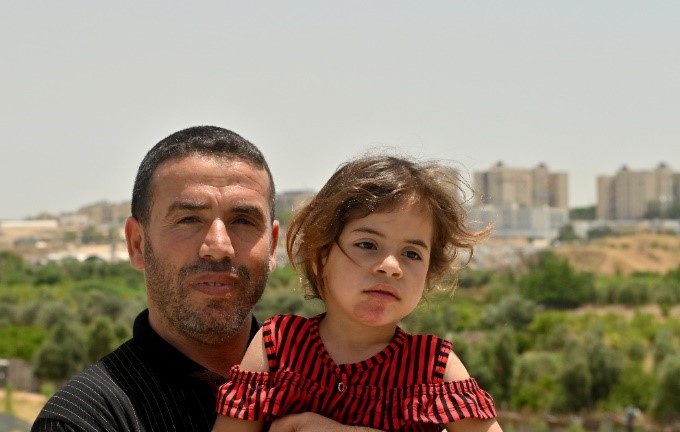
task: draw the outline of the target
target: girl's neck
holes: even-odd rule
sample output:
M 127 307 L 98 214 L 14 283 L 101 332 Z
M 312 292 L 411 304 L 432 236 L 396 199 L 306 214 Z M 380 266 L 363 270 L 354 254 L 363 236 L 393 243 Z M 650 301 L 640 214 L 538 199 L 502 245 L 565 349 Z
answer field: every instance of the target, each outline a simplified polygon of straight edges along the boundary
M 357 363 L 370 358 L 382 351 L 393 339 L 397 324 L 386 326 L 367 326 L 355 321 L 339 319 L 327 313 L 319 324 L 319 333 L 327 352 L 337 365 Z

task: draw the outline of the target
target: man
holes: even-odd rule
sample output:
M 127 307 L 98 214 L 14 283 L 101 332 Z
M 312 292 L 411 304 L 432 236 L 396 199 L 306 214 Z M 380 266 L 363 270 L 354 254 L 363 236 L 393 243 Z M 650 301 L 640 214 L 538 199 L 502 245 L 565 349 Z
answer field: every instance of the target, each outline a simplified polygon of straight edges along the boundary
M 32 431 L 128 431 L 133 432 L 210 431 L 215 421 L 215 391 L 233 364 L 239 363 L 250 340 L 260 326 L 250 312 L 264 290 L 268 274 L 275 264 L 275 254 L 280 226 L 274 218 L 274 185 L 269 168 L 261 152 L 250 142 L 228 130 L 207 126 L 186 129 L 175 133 L 156 144 L 147 154 L 140 165 L 133 188 L 132 213 L 124 228 L 132 267 L 144 270 L 147 292 L 147 309 L 136 318 L 131 339 L 64 385 L 47 403 L 32 427 Z M 304 413 L 283 418 L 272 425 L 270 431 L 355 430 L 314 414 Z

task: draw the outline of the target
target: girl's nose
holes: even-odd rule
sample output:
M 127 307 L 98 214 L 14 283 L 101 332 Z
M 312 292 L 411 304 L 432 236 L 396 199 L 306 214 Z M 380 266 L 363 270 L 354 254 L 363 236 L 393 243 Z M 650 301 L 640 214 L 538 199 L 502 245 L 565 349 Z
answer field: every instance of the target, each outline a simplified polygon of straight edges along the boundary
M 375 267 L 375 271 L 377 272 L 391 277 L 400 278 L 403 274 L 398 258 L 391 254 L 386 256 L 377 263 Z

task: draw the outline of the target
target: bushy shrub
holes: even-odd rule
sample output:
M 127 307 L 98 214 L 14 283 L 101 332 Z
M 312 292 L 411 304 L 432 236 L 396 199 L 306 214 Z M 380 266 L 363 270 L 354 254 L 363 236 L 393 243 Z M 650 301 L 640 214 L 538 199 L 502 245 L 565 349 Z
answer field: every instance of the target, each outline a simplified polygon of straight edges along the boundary
M 566 259 L 561 258 L 550 252 L 541 252 L 530 262 L 529 272 L 519 279 L 519 285 L 522 296 L 537 303 L 550 307 L 559 308 L 573 308 L 592 300 L 594 296 L 594 274 L 576 272 Z
M 536 412 L 547 412 L 554 406 L 558 389 L 557 374 L 559 366 L 558 354 L 545 352 L 525 352 L 516 360 L 512 376 L 511 395 L 510 404 L 513 409 L 529 409 Z

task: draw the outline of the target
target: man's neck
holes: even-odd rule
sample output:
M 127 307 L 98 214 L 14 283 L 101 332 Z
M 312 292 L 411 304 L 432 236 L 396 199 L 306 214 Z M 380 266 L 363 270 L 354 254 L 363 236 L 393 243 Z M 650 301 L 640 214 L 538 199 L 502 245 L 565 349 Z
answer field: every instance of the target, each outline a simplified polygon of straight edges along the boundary
M 151 326 L 158 335 L 188 358 L 214 373 L 226 377 L 233 365 L 239 364 L 248 346 L 252 322 L 252 317 L 247 318 L 242 327 L 233 338 L 217 343 L 206 343 L 172 330 L 168 325 L 164 325 L 158 317 L 150 311 L 149 321 Z

